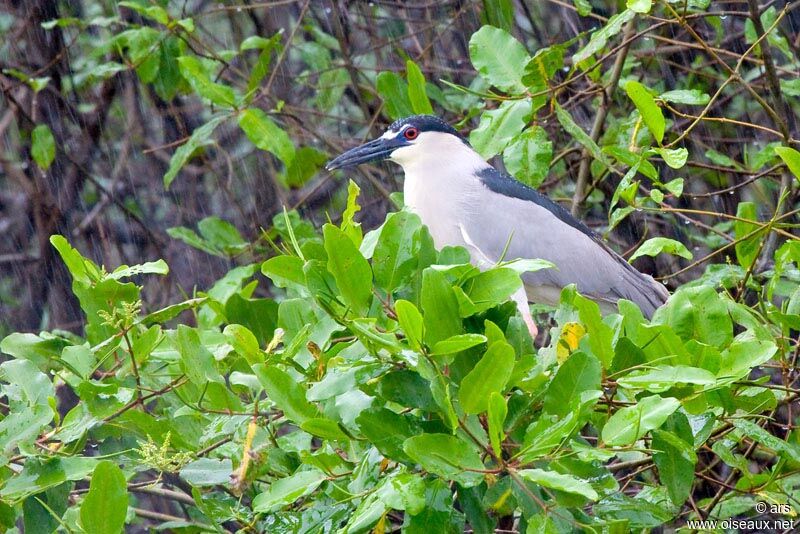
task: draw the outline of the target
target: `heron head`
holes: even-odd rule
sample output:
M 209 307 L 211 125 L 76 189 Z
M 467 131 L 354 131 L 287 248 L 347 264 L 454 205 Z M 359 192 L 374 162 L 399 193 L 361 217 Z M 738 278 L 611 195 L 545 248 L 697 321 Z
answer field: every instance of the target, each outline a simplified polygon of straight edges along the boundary
M 431 115 L 414 115 L 394 121 L 381 137 L 345 152 L 326 164 L 326 169 L 331 170 L 354 166 L 364 163 L 389 159 L 403 166 L 427 157 L 442 157 L 445 151 L 461 147 L 468 147 L 465 140 L 455 129 L 438 117 Z

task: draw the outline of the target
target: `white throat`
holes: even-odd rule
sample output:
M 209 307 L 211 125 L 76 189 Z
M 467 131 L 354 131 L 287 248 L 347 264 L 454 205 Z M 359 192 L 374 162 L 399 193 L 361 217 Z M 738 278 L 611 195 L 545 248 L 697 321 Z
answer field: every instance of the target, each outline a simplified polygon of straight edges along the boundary
M 422 132 L 413 144 L 394 151 L 390 159 L 402 166 L 405 175 L 404 188 L 404 202 L 408 209 L 419 215 L 423 223 L 428 226 L 437 247 L 463 244 L 457 222 L 461 216 L 479 208 L 482 186 L 476 172 L 490 166 L 480 155 L 456 136 L 440 132 Z

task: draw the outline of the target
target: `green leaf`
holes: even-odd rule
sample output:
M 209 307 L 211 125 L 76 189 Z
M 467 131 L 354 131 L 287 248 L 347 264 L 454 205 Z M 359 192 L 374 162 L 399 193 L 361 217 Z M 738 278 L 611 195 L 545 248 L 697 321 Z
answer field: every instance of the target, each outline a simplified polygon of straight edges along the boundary
M 611 169 L 611 163 L 599 147 L 583 129 L 575 123 L 570 114 L 560 106 L 556 105 L 556 115 L 559 122 L 567 133 L 589 151 L 593 158 L 603 164 L 606 168 Z
M 306 282 L 305 274 L 303 270 L 304 262 L 299 258 L 295 256 L 282 255 L 268 259 L 262 264 L 261 271 L 267 277 L 278 287 L 284 288 L 291 287 L 300 287 L 305 286 Z
M 688 384 L 704 386 L 709 386 L 716 383 L 716 378 L 714 374 L 704 369 L 682 365 L 676 366 L 658 366 L 653 369 L 634 371 L 618 379 L 618 384 L 626 388 L 647 390 L 656 393 L 666 391 L 673 387 L 684 384 Z
M 283 412 L 287 418 L 296 423 L 301 424 L 310 419 L 319 417 L 319 412 L 315 406 L 307 400 L 304 387 L 300 384 L 286 372 L 276 367 L 263 364 L 255 364 L 252 368 L 271 401 Z
M 169 189 L 172 182 L 182 167 L 191 159 L 193 155 L 199 148 L 214 144 L 211 135 L 219 124 L 227 118 L 224 115 L 213 118 L 203 125 L 194 130 L 192 134 L 187 141 L 176 150 L 172 157 L 167 171 L 164 176 L 163 180 L 165 189 Z
M 795 177 L 800 181 L 800 152 L 792 148 L 786 147 L 775 147 L 774 151 L 781 159 Z
M 634 11 L 627 9 L 611 17 L 605 25 L 592 33 L 588 44 L 572 56 L 573 64 L 577 65 L 583 62 L 605 47 L 608 39 L 621 34 L 622 27 L 630 20 L 634 17 Z
M 192 56 L 182 56 L 177 59 L 181 74 L 189 83 L 193 90 L 198 93 L 201 97 L 205 98 L 217 105 L 230 108 L 235 107 L 237 103 L 237 96 L 232 88 L 222 84 L 212 81 L 200 60 Z
M 456 353 L 476 346 L 487 342 L 486 336 L 478 334 L 460 334 L 438 342 L 434 346 L 430 355 L 443 355 Z
M 459 399 L 464 413 L 475 414 L 487 411 L 489 397 L 492 392 L 502 393 L 512 373 L 515 361 L 514 349 L 506 341 L 499 341 L 492 344 L 481 359 L 469 373 L 462 380 L 459 391 Z
M 54 137 L 49 127 L 45 124 L 39 124 L 33 130 L 31 134 L 31 139 L 32 143 L 31 150 L 31 156 L 41 170 L 46 171 L 54 161 L 56 149 Z
M 758 222 L 756 203 L 750 202 L 740 202 L 737 207 L 737 218 L 741 220 L 734 221 L 734 231 L 736 240 L 735 251 L 738 263 L 745 269 L 749 269 L 756 259 L 761 248 L 762 238 L 762 232 L 757 231 L 762 227 Z M 754 234 L 748 238 L 744 239 L 750 233 Z
M 422 290 L 420 299 L 424 318 L 425 341 L 428 346 L 433 346 L 440 341 L 462 333 L 463 330 L 459 314 L 459 306 L 453 289 L 441 272 L 428 268 L 423 271 L 422 284 Z
M 238 324 L 230 324 L 225 327 L 223 333 L 228 341 L 237 353 L 244 357 L 250 365 L 260 363 L 264 363 L 265 357 L 263 353 L 260 349 L 258 341 L 254 334 L 247 328 Z
M 405 334 L 406 338 L 413 349 L 418 350 L 421 348 L 424 334 L 424 325 L 422 315 L 413 303 L 402 299 L 395 302 L 395 309 L 400 326 Z
M 631 263 L 637 258 L 643 256 L 655 256 L 661 253 L 666 253 L 679 256 L 688 259 L 692 259 L 694 255 L 681 243 L 672 239 L 659 237 L 649 239 L 642 244 L 633 255 L 629 258 L 628 262 Z
M 363 237 L 362 231 L 360 223 L 355 221 L 355 214 L 360 211 L 361 207 L 358 203 L 358 197 L 360 193 L 360 188 L 353 180 L 349 180 L 347 190 L 348 192 L 346 206 L 342 216 L 342 221 L 339 228 L 350 238 L 358 248 L 361 244 Z
M 369 264 L 352 241 L 342 230 L 331 224 L 325 224 L 323 228 L 324 244 L 328 257 L 327 268 L 333 276 L 344 300 L 353 310 L 356 314 L 365 315 L 372 299 L 372 272 Z
M 668 303 L 657 311 L 653 319 L 654 323 L 667 325 L 684 341 L 695 340 L 715 347 L 722 348 L 728 346 L 733 338 L 733 325 L 727 304 L 717 293 L 714 288 L 706 285 L 679 289 L 673 294 Z
M 518 136 L 525 126 L 527 117 L 531 112 L 531 100 L 524 99 L 522 100 L 509 100 L 504 102 L 495 110 L 486 111 L 482 114 L 479 126 L 470 132 L 469 140 L 473 147 L 483 158 L 488 159 L 504 150 L 513 139 Z
M 295 147 L 287 133 L 282 129 L 259 108 L 248 108 L 239 114 L 239 126 L 253 144 L 260 149 L 274 154 L 285 166 L 289 167 L 295 158 Z
M 800 458 L 800 447 L 795 443 L 785 441 L 768 432 L 758 425 L 746 419 L 733 419 L 733 425 L 745 435 L 756 441 L 763 446 L 774 451 L 780 456 L 785 459 L 793 462 Z
M 522 287 L 522 282 L 517 271 L 511 268 L 497 267 L 480 273 L 466 282 L 463 288 L 470 302 L 466 309 L 461 310 L 463 316 L 467 316 L 482 312 L 503 303 L 518 290 Z
M 207 486 L 224 485 L 230 483 L 233 470 L 232 460 L 228 459 L 199 458 L 184 466 L 179 473 L 181 478 L 193 486 Z
M 677 505 L 682 505 L 689 497 L 694 480 L 694 474 L 697 458 L 691 445 L 673 433 L 662 430 L 653 430 L 651 447 L 654 451 L 653 460 L 657 467 L 661 481 L 667 488 L 671 501 Z
M 695 89 L 689 90 L 673 90 L 662 93 L 659 97 L 662 100 L 674 103 L 688 105 L 706 105 L 710 100 L 710 96 L 702 91 Z
M 400 289 L 409 282 L 416 271 L 419 261 L 420 236 L 419 230 L 422 225 L 418 215 L 405 211 L 389 214 L 381 230 L 374 250 L 372 262 L 376 285 L 390 293 Z
M 635 81 L 628 81 L 625 86 L 626 92 L 637 108 L 645 124 L 651 132 L 659 145 L 662 143 L 665 130 L 665 120 L 662 112 L 660 108 L 656 103 L 654 97 L 644 85 Z
M 491 26 L 483 26 L 470 37 L 469 46 L 470 57 L 474 66 L 481 76 L 494 86 L 503 91 L 514 94 L 523 94 L 526 90 L 526 85 L 521 81 L 525 66 L 531 58 L 524 46 L 505 30 Z
M 600 389 L 601 371 L 601 365 L 597 358 L 581 351 L 576 351 L 561 365 L 549 386 L 545 395 L 543 408 L 545 412 L 562 417 L 571 411 L 571 403 L 573 399 L 578 398 L 583 391 Z
M 649 13 L 652 7 L 652 0 L 627 0 L 626 4 L 629 9 L 637 13 L 644 14 Z
M 121 469 L 113 461 L 104 460 L 97 464 L 92 475 L 89 490 L 80 507 L 80 519 L 82 527 L 87 534 L 117 534 L 122 531 L 125 524 L 129 499 L 128 496 L 126 479 Z
M 412 109 L 415 114 L 433 114 L 433 109 L 427 95 L 425 87 L 425 78 L 419 67 L 411 60 L 407 60 L 406 64 L 408 84 L 408 96 Z
M 406 440 L 403 446 L 404 451 L 427 471 L 441 476 L 449 480 L 453 480 L 466 487 L 473 487 L 483 482 L 483 474 L 472 471 L 465 471 L 465 469 L 481 470 L 485 469 L 479 456 L 472 445 L 455 436 L 444 434 L 431 433 L 411 437 Z
M 525 469 L 517 472 L 518 475 L 524 479 L 544 487 L 569 493 L 580 495 L 594 501 L 598 500 L 599 496 L 589 483 L 575 476 L 539 469 Z
M 390 118 L 394 120 L 414 114 L 411 102 L 409 100 L 409 90 L 408 85 L 400 76 L 393 72 L 389 71 L 383 71 L 376 77 L 376 89 L 383 100 L 386 111 Z
M 209 381 L 224 383 L 223 379 L 216 368 L 214 356 L 201 341 L 198 330 L 184 325 L 178 325 L 176 340 L 181 360 L 181 368 L 191 382 L 202 387 Z
M 539 186 L 548 174 L 553 152 L 553 145 L 544 129 L 538 126 L 532 126 L 523 131 L 518 137 L 507 146 L 503 152 L 503 160 L 507 170 L 520 181 L 534 188 Z
M 156 274 L 165 275 L 169 273 L 169 269 L 167 264 L 162 258 L 154 262 L 147 262 L 143 264 L 131 266 L 121 265 L 108 275 L 108 278 L 116 280 L 144 274 Z
M 685 148 L 670 149 L 666 148 L 655 148 L 654 150 L 663 158 L 665 163 L 670 167 L 674 169 L 679 169 L 684 166 L 688 158 L 688 150 Z
M 601 434 L 603 442 L 612 446 L 623 446 L 632 444 L 648 432 L 661 426 L 666 420 L 681 405 L 677 399 L 670 397 L 663 398 L 656 395 L 641 398 L 636 405 L 621 408 L 606 422 Z
M 327 478 L 323 472 L 316 470 L 309 471 L 301 471 L 272 483 L 267 491 L 259 494 L 253 499 L 252 507 L 255 513 L 272 513 L 313 492 Z
M 503 395 L 498 392 L 491 392 L 488 400 L 487 413 L 488 433 L 492 447 L 496 457 L 500 458 L 502 454 L 501 442 L 505 439 L 504 425 L 508 412 L 506 401 Z

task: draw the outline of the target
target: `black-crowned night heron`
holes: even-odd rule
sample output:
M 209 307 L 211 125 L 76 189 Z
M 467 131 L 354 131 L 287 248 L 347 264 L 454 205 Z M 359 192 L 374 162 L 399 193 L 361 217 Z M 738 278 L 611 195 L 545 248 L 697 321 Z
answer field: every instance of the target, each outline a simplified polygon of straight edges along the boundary
M 399 164 L 405 172 L 404 204 L 420 217 L 429 230 L 438 249 L 446 245 L 466 247 L 477 267 L 488 268 L 500 261 L 520 258 L 549 260 L 558 268 L 523 274 L 524 286 L 513 298 L 532 334 L 536 333 L 528 302 L 557 305 L 562 288 L 575 283 L 578 291 L 597 302 L 606 313 L 614 310 L 619 299 L 634 301 L 648 318 L 670 296 L 664 286 L 634 268 L 604 243 L 601 238 L 559 205 L 519 181 L 489 165 L 456 130 L 439 118 L 431 115 L 415 115 L 395 121 L 381 137 L 344 153 L 326 164 L 329 171 L 368 162 L 389 159 Z

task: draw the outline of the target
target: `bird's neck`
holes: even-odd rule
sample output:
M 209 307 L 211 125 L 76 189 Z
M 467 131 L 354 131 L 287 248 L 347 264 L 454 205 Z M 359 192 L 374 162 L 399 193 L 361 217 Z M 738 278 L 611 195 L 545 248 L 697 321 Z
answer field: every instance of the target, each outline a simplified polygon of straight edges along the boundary
M 489 166 L 479 155 L 466 145 L 458 141 L 461 147 L 451 147 L 447 150 L 436 151 L 430 150 L 410 161 L 400 162 L 404 171 L 404 201 L 407 208 L 420 216 L 423 223 L 427 225 L 438 247 L 459 244 L 460 234 L 456 223 L 461 220 L 480 205 L 481 182 L 476 172 Z

